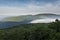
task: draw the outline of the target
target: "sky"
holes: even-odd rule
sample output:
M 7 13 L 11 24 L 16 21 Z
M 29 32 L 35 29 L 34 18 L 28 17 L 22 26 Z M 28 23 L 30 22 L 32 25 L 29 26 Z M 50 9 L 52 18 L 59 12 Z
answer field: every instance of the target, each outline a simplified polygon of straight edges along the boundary
M 11 16 L 26 15 L 32 15 L 44 13 L 49 13 L 60 14 L 60 0 L 0 0 L 0 15 Z

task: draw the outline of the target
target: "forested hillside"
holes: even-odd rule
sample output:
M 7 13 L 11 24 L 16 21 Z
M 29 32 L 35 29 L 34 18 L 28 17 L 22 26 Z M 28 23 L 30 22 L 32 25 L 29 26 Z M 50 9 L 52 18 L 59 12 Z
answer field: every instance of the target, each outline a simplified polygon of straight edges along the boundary
M 20 25 L 9 28 L 4 29 L 0 29 L 0 40 L 60 40 L 60 21 L 56 20 L 56 22 L 48 23 L 44 24 L 46 23 L 42 23 L 32 24 L 28 24 Z

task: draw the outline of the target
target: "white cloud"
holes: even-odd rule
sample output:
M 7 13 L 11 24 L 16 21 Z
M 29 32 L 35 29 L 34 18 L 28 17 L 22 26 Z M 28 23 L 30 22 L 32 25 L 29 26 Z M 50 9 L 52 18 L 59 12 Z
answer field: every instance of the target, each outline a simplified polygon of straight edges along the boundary
M 46 12 L 49 13 L 53 13 L 60 14 L 60 0 L 56 1 L 53 5 L 53 3 L 49 3 L 44 5 L 35 5 L 33 1 L 32 3 L 26 5 L 26 7 L 0 7 L 0 15 L 7 15 L 11 16 L 22 15 L 33 14 L 46 13 Z M 39 3 L 38 2 L 38 4 L 39 4 Z

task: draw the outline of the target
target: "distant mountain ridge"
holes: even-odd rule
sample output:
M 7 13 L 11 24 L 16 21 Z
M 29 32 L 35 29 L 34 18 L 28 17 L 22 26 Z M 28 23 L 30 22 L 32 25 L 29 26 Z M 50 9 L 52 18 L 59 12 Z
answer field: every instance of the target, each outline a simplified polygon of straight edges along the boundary
M 17 16 L 11 17 L 7 17 L 1 20 L 2 21 L 15 21 L 20 22 L 26 20 L 33 20 L 38 19 L 49 18 L 47 17 L 52 18 L 60 18 L 60 15 L 53 14 L 51 13 L 52 14 L 48 13 L 49 14 L 45 13 L 44 14 L 40 14 L 34 15 L 29 15 Z
M 44 20 L 45 20 L 45 22 L 49 22 L 51 19 L 60 19 L 60 15 L 56 15 L 56 14 L 37 14 L 37 15 L 23 15 L 23 16 L 13 16 L 13 17 L 6 17 L 1 20 L 0 20 L 0 28 L 8 28 L 8 27 L 12 27 L 12 26 L 21 25 L 21 24 L 29 24 L 29 23 L 35 23 L 35 21 L 36 21 L 36 23 L 39 23 L 39 22 L 42 23 L 43 22 L 44 23 Z M 45 19 L 49 19 L 49 20 L 45 20 Z M 42 21 L 40 22 L 41 19 Z M 42 19 L 43 19 L 43 20 Z M 37 20 L 37 21 L 36 21 Z
M 56 14 L 48 13 L 45 13 L 41 14 L 36 14 L 39 15 L 58 15 Z

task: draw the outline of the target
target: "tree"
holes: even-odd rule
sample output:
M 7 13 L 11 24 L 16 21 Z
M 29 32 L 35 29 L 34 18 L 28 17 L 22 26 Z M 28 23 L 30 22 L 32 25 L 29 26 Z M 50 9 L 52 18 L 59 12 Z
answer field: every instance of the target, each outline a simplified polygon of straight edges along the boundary
M 55 22 L 58 22 L 60 20 L 56 19 Z

